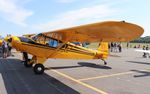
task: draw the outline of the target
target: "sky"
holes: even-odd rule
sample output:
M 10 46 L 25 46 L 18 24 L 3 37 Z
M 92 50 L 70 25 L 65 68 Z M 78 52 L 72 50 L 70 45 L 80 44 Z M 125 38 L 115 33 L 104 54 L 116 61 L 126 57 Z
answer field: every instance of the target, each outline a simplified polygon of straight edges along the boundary
M 150 0 L 98 0 L 0 0 L 0 35 L 4 37 L 8 34 L 19 36 L 26 34 L 31 34 L 43 32 L 71 27 L 81 25 L 98 22 L 107 21 L 109 20 L 114 21 L 121 21 L 125 20 L 127 22 L 134 23 L 143 27 L 145 32 L 142 36 L 150 36 L 150 23 L 149 19 L 150 15 L 149 8 L 150 10 Z

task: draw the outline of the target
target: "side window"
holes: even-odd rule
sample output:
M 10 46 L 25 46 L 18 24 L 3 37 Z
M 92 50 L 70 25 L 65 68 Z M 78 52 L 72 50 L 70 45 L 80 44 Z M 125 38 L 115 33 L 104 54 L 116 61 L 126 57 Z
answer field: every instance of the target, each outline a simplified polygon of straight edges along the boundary
M 53 47 L 57 47 L 58 45 L 58 41 L 54 40 Z
M 56 40 L 50 39 L 49 42 L 49 46 L 53 47 L 57 47 L 58 45 L 58 41 Z
M 53 42 L 50 38 L 48 45 L 49 43 L 49 46 L 52 46 L 53 44 Z

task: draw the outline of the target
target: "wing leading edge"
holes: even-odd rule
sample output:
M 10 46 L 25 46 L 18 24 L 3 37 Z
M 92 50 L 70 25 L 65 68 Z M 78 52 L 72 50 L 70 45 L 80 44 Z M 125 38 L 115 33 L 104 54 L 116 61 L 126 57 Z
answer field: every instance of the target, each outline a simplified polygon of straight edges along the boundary
M 108 42 L 121 42 L 130 41 L 135 39 L 139 37 L 143 34 L 144 30 L 143 28 L 135 24 L 129 23 L 122 21 L 105 21 L 107 22 L 102 22 L 91 24 L 79 26 L 65 29 L 58 30 L 41 33 L 44 34 L 46 36 L 48 36 L 56 38 L 63 41 L 70 42 L 101 42 L 99 41 Z

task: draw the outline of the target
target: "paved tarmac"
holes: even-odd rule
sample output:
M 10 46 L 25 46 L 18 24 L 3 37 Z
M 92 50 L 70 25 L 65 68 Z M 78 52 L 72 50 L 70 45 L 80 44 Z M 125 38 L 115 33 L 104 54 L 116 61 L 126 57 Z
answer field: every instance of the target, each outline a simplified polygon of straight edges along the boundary
M 150 94 L 150 58 L 143 58 L 141 57 L 143 53 L 136 52 L 132 49 L 123 49 L 123 53 L 111 53 L 111 56 L 107 59 L 108 65 L 104 66 L 102 61 L 100 60 L 66 60 L 50 59 L 44 64 L 46 68 L 45 73 L 42 75 L 35 75 L 32 69 L 33 68 L 25 68 L 23 64 L 20 59 L 22 57 L 20 53 L 12 53 L 16 56 L 14 57 L 10 57 L 6 59 L 0 59 L 0 94 Z

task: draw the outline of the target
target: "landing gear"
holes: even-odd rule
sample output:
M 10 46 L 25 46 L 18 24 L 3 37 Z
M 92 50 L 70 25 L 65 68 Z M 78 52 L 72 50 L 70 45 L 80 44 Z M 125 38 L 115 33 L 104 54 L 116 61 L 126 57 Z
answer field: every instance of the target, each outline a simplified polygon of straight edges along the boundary
M 33 63 L 31 63 L 31 59 L 28 59 L 28 61 L 24 61 L 24 66 L 27 67 L 32 67 Z
M 35 74 L 43 74 L 43 73 L 45 69 L 43 65 L 41 64 L 36 64 L 33 68 Z
M 146 58 L 148 56 L 144 55 L 143 54 L 143 58 Z
M 33 55 L 32 59 L 28 59 L 28 53 L 27 52 L 23 52 L 24 66 L 27 67 L 32 67 L 33 64 L 35 64 L 33 68 L 34 73 L 37 74 L 43 74 L 45 69 L 44 65 L 43 64 L 44 61 L 45 63 L 46 59 L 45 58 L 41 58 L 34 56 Z
M 23 52 L 24 64 L 25 67 L 32 67 L 33 63 L 31 63 L 31 59 L 28 59 L 28 53 L 27 52 Z
M 104 61 L 104 65 L 107 65 L 107 62 Z
M 100 60 L 104 61 L 104 65 L 107 65 L 107 62 L 103 59 Z

